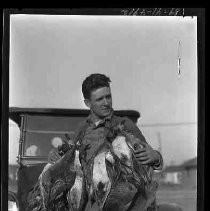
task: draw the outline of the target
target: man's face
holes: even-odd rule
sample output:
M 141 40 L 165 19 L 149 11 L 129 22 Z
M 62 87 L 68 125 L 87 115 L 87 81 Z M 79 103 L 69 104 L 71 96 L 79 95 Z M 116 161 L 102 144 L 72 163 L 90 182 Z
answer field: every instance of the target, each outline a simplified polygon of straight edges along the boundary
M 112 109 L 112 100 L 111 91 L 109 87 L 101 87 L 103 88 L 99 88 L 96 90 L 91 92 L 91 94 L 90 99 L 86 99 L 85 102 L 85 103 L 96 116 L 96 117 L 103 118 L 107 116 L 111 113 Z

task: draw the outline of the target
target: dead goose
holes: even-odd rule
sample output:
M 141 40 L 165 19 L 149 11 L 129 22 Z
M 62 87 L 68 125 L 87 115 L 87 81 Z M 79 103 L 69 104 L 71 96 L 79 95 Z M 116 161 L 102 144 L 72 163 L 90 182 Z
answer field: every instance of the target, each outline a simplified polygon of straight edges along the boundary
M 74 162 L 74 167 L 76 172 L 76 176 L 74 184 L 71 188 L 67 195 L 67 199 L 69 204 L 69 207 L 71 211 L 78 211 L 83 210 L 84 206 L 86 203 L 87 198 L 85 185 L 85 181 L 84 174 L 82 170 L 81 164 L 79 158 L 79 150 L 76 150 Z
M 127 143 L 125 136 L 120 135 L 115 138 L 111 144 L 106 143 L 99 148 L 96 154 L 92 156 L 92 168 L 91 185 L 89 189 L 89 196 L 95 200 L 98 204 L 101 210 L 105 211 L 106 210 L 126 210 L 130 205 L 133 198 L 140 188 L 137 187 L 140 186 L 143 190 L 143 182 L 141 178 L 137 174 L 133 166 L 134 164 L 132 160 L 133 159 L 133 155 L 131 150 Z
M 65 155 L 54 164 L 47 164 L 40 175 L 36 184 L 29 197 L 28 202 L 28 206 L 27 210 L 34 211 L 46 211 L 50 210 L 51 211 L 55 210 L 56 211 L 61 210 L 65 211 L 66 210 L 77 211 L 82 210 L 86 197 L 84 193 L 85 188 L 84 187 L 84 183 L 83 174 L 81 170 L 81 166 L 79 160 L 79 150 L 73 145 L 65 154 Z
M 89 193 L 90 198 L 94 199 L 94 201 L 96 201 L 101 209 L 102 209 L 108 195 L 111 188 L 111 181 L 108 174 L 106 164 L 106 160 L 113 164 L 114 160 L 111 153 L 109 148 L 108 145 L 102 145 L 98 150 L 95 155 L 95 156 L 92 157 L 91 174 L 90 182 Z
M 112 150 L 115 162 L 116 163 L 115 167 L 115 171 L 119 172 L 116 180 L 113 182 L 110 190 L 103 207 L 103 210 L 120 210 L 124 211 L 134 206 L 136 198 L 136 196 L 140 196 L 137 201 L 141 204 L 142 210 L 146 210 L 149 204 L 147 199 L 153 194 L 153 196 L 155 191 L 156 186 L 153 182 L 152 178 L 153 174 L 153 170 L 152 167 L 146 165 L 142 165 L 135 159 L 134 152 L 138 147 L 143 147 L 140 140 L 136 138 L 129 132 L 124 130 L 121 125 L 115 132 L 115 137 L 112 142 Z M 109 175 L 110 168 L 108 172 Z

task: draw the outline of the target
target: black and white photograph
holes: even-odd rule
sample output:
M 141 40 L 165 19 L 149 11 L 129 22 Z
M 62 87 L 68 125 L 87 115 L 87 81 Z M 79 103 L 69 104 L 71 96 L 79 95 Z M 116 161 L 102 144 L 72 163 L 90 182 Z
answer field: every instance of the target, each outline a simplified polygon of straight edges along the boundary
M 182 15 L 184 8 L 169 8 L 166 16 L 161 8 L 147 9 L 138 8 L 134 9 L 119 9 L 119 15 L 60 13 L 46 13 L 40 9 L 35 12 L 9 13 L 8 60 L 8 120 L 8 206 L 9 211 L 132 211 L 198 211 L 198 168 L 197 164 L 199 143 L 198 138 L 198 105 L 199 58 L 198 35 L 198 16 Z

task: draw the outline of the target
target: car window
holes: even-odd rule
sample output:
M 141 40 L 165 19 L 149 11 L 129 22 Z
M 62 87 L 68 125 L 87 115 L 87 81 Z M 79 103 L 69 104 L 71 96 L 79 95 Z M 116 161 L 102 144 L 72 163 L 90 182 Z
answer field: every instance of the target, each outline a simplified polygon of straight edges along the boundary
M 24 141 L 24 147 L 23 152 L 24 156 L 48 156 L 50 150 L 57 147 L 66 141 L 68 141 L 66 137 L 65 136 L 67 133 L 71 140 L 73 140 L 75 136 L 75 130 L 77 129 L 78 125 L 84 118 L 85 117 L 71 117 L 49 116 L 43 116 L 27 115 L 26 120 L 26 127 Z

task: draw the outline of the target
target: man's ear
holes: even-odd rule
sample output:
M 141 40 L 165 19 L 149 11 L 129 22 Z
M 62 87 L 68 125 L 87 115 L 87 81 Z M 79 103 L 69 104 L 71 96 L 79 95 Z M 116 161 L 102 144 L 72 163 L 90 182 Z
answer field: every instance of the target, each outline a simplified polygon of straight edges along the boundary
M 87 107 L 90 108 L 90 101 L 87 99 L 85 99 L 84 102 Z

